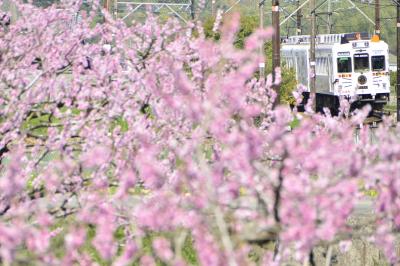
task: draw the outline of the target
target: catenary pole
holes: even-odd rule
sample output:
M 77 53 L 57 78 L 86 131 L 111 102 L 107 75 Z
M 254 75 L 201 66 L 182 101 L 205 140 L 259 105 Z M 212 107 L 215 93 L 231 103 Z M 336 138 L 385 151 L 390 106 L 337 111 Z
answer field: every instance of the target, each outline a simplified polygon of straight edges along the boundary
M 316 37 L 316 9 L 315 11 L 316 4 L 315 0 L 311 0 L 310 2 L 311 16 L 311 24 L 310 45 L 310 60 L 309 58 L 310 73 L 309 78 L 310 82 L 309 87 L 310 85 L 310 95 L 313 100 L 313 110 L 316 110 L 316 84 L 315 61 L 315 49 L 316 43 L 315 45 Z
M 110 0 L 104 0 L 103 5 L 104 8 L 108 11 L 109 11 L 109 8 Z
M 300 5 L 300 0 L 297 0 L 297 8 L 298 10 L 296 14 L 296 33 L 297 35 L 301 35 L 302 33 L 301 25 L 301 21 L 302 15 Z
M 264 43 L 263 40 L 260 44 L 259 50 L 259 54 L 260 58 L 263 58 L 261 62 L 259 64 L 259 72 L 260 80 L 263 80 L 265 77 L 265 66 L 264 47 Z M 259 11 L 259 25 L 260 29 L 263 29 L 264 27 L 264 4 L 265 0 L 261 0 L 258 5 Z
M 380 38 L 381 32 L 380 15 L 380 0 L 375 0 L 375 34 L 379 36 Z
M 280 35 L 279 6 L 279 0 L 272 0 L 272 25 L 274 30 L 274 34 L 272 40 L 272 49 L 273 51 L 272 66 L 273 80 L 275 84 L 276 76 L 275 70 L 280 67 Z M 276 83 L 273 87 L 277 95 L 275 102 L 275 106 L 280 104 L 280 85 Z
M 332 33 L 332 5 L 331 0 L 328 0 L 328 9 L 327 14 L 328 12 L 327 17 L 328 15 L 327 20 L 327 33 L 330 34 Z
M 195 0 L 191 0 L 190 8 L 191 18 L 193 20 L 194 20 L 196 16 L 195 11 L 196 11 L 195 8 Z

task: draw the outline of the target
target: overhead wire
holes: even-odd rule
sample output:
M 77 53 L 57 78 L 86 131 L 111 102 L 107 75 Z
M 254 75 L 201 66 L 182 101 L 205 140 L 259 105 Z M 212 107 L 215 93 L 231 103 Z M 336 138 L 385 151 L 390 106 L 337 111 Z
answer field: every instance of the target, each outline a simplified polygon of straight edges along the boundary
M 399 4 L 400 6 L 400 0 L 387 0 L 385 1 L 381 1 L 379 7 L 386 10 L 391 9 L 395 9 Z M 358 6 L 362 9 L 371 7 L 371 8 L 375 6 L 374 0 L 368 1 L 356 0 L 352 0 L 353 3 Z M 339 8 L 335 9 L 334 9 L 330 12 L 337 14 L 344 13 L 348 13 L 348 12 L 353 10 L 355 8 L 353 7 L 349 7 L 345 8 L 341 6 L 335 6 Z M 380 18 L 381 19 L 383 24 L 389 25 L 388 24 L 388 23 L 392 23 L 391 21 L 395 20 L 397 18 L 391 14 L 386 14 L 390 16 Z M 338 28 L 352 28 L 352 26 L 350 25 L 336 25 L 333 27 Z M 284 6 L 289 9 L 292 5 L 292 4 L 285 2 Z M 308 8 L 304 8 L 305 11 Z M 324 2 L 326 1 L 322 1 L 320 2 Z M 307 20 L 303 22 L 307 22 Z M 320 6 L 322 5 L 321 3 Z
M 363 5 L 374 6 L 375 6 L 375 3 L 371 2 L 367 2 L 359 0 L 352 0 L 352 2 Z M 393 3 L 394 4 L 384 4 L 380 3 L 379 6 L 382 7 L 386 8 L 388 7 L 392 7 L 397 6 Z

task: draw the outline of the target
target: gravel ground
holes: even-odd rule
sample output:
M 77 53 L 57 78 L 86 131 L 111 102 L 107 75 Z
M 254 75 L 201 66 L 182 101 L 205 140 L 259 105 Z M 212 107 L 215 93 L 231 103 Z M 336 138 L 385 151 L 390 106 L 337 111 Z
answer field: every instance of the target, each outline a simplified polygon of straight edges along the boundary
M 315 256 L 315 262 L 317 266 L 388 266 L 390 265 L 383 254 L 383 253 L 377 246 L 372 244 L 365 238 L 354 238 L 349 249 L 345 252 L 342 252 L 338 245 L 332 246 L 331 253 L 331 259 L 329 263 L 326 259 L 328 251 L 326 248 L 317 248 L 314 250 Z M 365 200 L 358 203 L 353 214 L 349 219 L 348 224 L 353 227 L 357 227 L 356 232 L 363 234 L 367 234 L 373 231 L 374 229 L 372 225 L 364 225 L 374 218 L 374 214 L 372 202 L 371 200 Z M 398 236 L 397 241 L 397 251 L 400 257 L 400 239 Z M 286 266 L 304 265 L 306 264 L 290 263 Z
M 347 250 L 348 251 L 342 251 L 338 244 L 332 246 L 330 252 L 331 252 L 330 261 L 327 260 L 328 248 L 324 247 L 314 248 L 314 260 L 316 266 L 390 266 L 383 253 L 377 246 L 372 244 L 364 237 L 358 237 L 351 240 L 351 244 Z M 374 231 L 374 229 L 370 222 L 374 217 L 373 205 L 371 200 L 366 199 L 357 204 L 353 214 L 349 219 L 348 223 L 351 227 L 355 228 L 355 232 L 362 235 L 365 235 Z M 274 248 L 272 243 L 261 246 L 254 246 L 254 253 L 256 257 L 261 258 L 266 249 L 272 251 Z M 310 265 L 306 262 L 302 263 L 296 262 L 294 259 L 282 265 L 284 266 L 301 266 Z M 400 237 L 398 237 L 396 246 L 398 255 L 400 256 Z

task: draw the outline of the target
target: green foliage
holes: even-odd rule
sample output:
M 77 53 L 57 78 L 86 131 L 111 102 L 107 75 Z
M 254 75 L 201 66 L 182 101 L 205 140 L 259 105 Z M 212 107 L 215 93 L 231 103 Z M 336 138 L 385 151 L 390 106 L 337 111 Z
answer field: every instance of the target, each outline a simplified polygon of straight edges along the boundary
M 68 230 L 75 218 L 74 216 L 69 216 L 69 217 L 58 220 L 56 222 L 52 227 L 53 230 L 61 230 L 56 236 L 51 239 L 51 248 L 58 259 L 65 257 L 65 243 L 64 239 Z M 87 254 L 99 265 L 110 265 L 111 261 L 105 261 L 100 255 L 92 243 L 92 242 L 96 235 L 96 228 L 93 224 L 86 227 L 88 237 L 84 245 L 79 250 Z M 149 254 L 154 254 L 153 245 L 154 238 L 163 237 L 172 241 L 173 244 L 175 234 L 180 232 L 157 232 L 149 231 L 142 240 L 141 247 L 137 258 L 140 258 L 140 255 Z M 199 265 L 197 255 L 193 245 L 193 239 L 189 233 L 185 239 L 182 246 L 181 253 L 182 257 L 188 265 Z M 125 234 L 123 227 L 119 227 L 114 233 L 114 237 L 118 242 L 123 240 L 125 238 Z M 156 260 L 157 266 L 168 265 L 159 259 Z M 121 255 L 124 249 L 118 248 L 117 256 Z M 136 260 L 130 265 L 140 265 L 138 260 Z M 28 257 L 33 255 L 27 253 L 26 256 Z
M 110 264 L 110 263 L 102 259 L 102 258 L 100 254 L 93 245 L 92 242 L 96 235 L 96 229 L 94 225 L 89 225 L 87 228 L 87 238 L 85 243 L 82 248 L 81 248 L 83 252 L 89 255 L 98 265 L 103 266 Z
M 331 6 L 334 11 L 331 17 L 332 25 L 332 33 L 363 32 L 373 33 L 374 29 L 374 25 L 370 22 L 347 1 L 332 1 Z M 388 43 L 391 52 L 395 54 L 396 46 L 396 9 L 393 0 L 381 0 L 381 27 L 382 39 Z M 328 6 L 326 1 L 321 1 L 317 11 L 321 14 L 317 18 L 317 34 L 326 34 L 328 29 L 327 24 L 327 16 L 326 14 Z M 249 2 L 242 0 L 242 4 L 235 7 L 235 11 L 239 11 L 241 15 L 258 17 L 258 9 Z M 374 3 L 368 3 L 368 1 L 358 1 L 351 1 L 366 14 L 372 20 L 374 20 Z M 306 4 L 302 9 L 303 18 L 302 19 L 302 26 L 303 34 L 309 34 L 310 30 L 310 23 L 306 18 L 311 13 L 310 7 Z M 290 36 L 296 34 L 295 21 L 291 20 L 281 26 L 281 36 Z M 290 1 L 293 3 L 288 3 L 282 4 L 287 13 L 292 13 L 297 7 L 295 1 Z M 270 7 L 266 6 L 264 14 L 265 23 L 264 26 L 271 25 Z M 230 1 L 221 1 L 225 3 Z
M 242 16 L 240 20 L 240 28 L 236 36 L 236 39 L 234 43 L 235 47 L 242 49 L 244 48 L 245 39 L 250 36 L 259 25 L 259 18 L 256 16 Z
M 299 119 L 295 117 L 290 123 L 289 125 L 291 129 L 295 129 L 296 128 L 300 125 L 300 121 Z
M 119 128 L 123 133 L 129 130 L 129 125 L 127 121 L 122 117 L 116 117 L 112 125 L 111 126 L 111 130 L 112 132 L 115 128 Z
M 390 83 L 393 88 L 395 88 L 395 86 L 397 82 L 397 72 L 393 72 L 395 71 L 391 72 L 390 73 Z
M 240 23 L 240 27 L 235 39 L 234 44 L 238 49 L 243 49 L 245 44 L 246 38 L 250 36 L 259 26 L 259 20 L 258 16 L 254 15 L 245 15 L 241 16 Z M 295 101 L 292 95 L 293 90 L 297 87 L 297 82 L 295 76 L 295 71 L 284 66 L 282 66 L 282 82 L 280 88 L 281 99 L 281 103 L 286 104 L 293 104 Z M 216 41 L 220 40 L 220 34 L 212 31 L 214 23 L 214 18 L 208 16 L 204 23 L 204 28 L 205 36 Z M 266 60 L 266 73 L 272 73 L 272 41 L 267 41 L 264 45 L 264 52 Z M 255 73 L 255 77 L 258 77 L 259 73 Z
M 365 195 L 370 197 L 372 198 L 376 198 L 378 196 L 378 192 L 374 189 L 368 189 L 370 190 L 365 190 L 364 193 Z
M 145 254 L 154 254 L 153 245 L 153 241 L 158 237 L 163 237 L 171 241 L 175 240 L 174 239 L 174 233 L 170 232 L 147 232 L 146 236 L 142 240 L 142 246 L 141 251 Z M 188 265 L 199 265 L 199 264 L 196 252 L 193 246 L 193 239 L 189 234 L 185 239 L 183 243 L 181 253 L 182 257 Z M 169 265 L 157 258 L 156 263 L 157 266 Z M 139 265 L 138 260 L 132 265 Z
M 207 38 L 212 39 L 216 41 L 218 41 L 220 38 L 220 33 L 218 32 L 213 32 L 213 28 L 215 20 L 213 17 L 207 17 L 204 22 L 203 25 L 204 29 L 204 33 L 206 37 Z
M 40 7 L 48 7 L 53 4 L 55 3 L 59 3 L 59 0 L 35 0 L 32 2 L 35 6 L 36 5 Z
M 90 25 L 91 28 L 93 28 L 98 24 L 104 23 L 105 19 L 105 18 L 99 11 L 96 16 L 94 18 Z
M 182 250 L 182 256 L 186 262 L 190 265 L 199 265 L 199 264 L 196 252 L 193 246 L 193 240 L 191 236 L 188 236 L 185 240 Z
M 284 65 L 282 68 L 282 80 L 280 90 L 281 88 L 281 103 L 293 105 L 295 103 L 295 99 L 293 96 L 292 92 L 296 89 L 297 85 L 296 74 L 294 69 L 292 68 L 288 68 Z
M 342 10 L 333 15 L 333 33 L 339 33 L 361 31 L 372 33 L 374 30 L 374 25 L 367 20 L 361 13 L 354 9 L 349 9 L 350 5 L 347 1 L 338 1 L 332 5 L 333 10 L 341 8 Z M 391 51 L 395 51 L 396 35 L 396 22 L 394 19 L 396 16 L 396 9 L 393 5 L 393 0 L 381 0 L 381 10 L 380 8 L 381 18 L 388 18 L 386 19 L 382 19 L 381 26 L 382 39 L 388 43 Z M 367 1 L 353 1 L 368 17 L 374 20 L 374 4 L 368 4 Z M 325 27 L 321 26 L 318 33 L 326 33 Z M 320 24 L 324 24 L 320 19 Z
M 60 120 L 56 118 L 55 117 L 50 115 L 51 114 L 36 112 L 32 112 L 25 120 L 22 125 L 21 130 L 29 132 L 32 136 L 41 137 L 47 136 L 47 131 L 50 125 L 51 126 L 55 126 L 57 129 L 57 124 Z

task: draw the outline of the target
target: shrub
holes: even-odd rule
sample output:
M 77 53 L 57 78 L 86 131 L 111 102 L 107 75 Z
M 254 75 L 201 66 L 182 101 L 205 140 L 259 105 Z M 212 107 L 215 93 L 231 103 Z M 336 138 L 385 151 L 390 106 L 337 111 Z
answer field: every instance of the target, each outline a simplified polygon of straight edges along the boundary
M 395 87 L 397 83 L 397 72 L 392 71 L 391 73 L 390 71 L 390 83 L 393 88 L 395 88 Z
M 280 86 L 281 103 L 286 104 L 294 104 L 293 92 L 297 87 L 296 74 L 294 69 L 290 69 L 283 65 L 282 66 L 282 82 Z M 244 49 L 244 45 L 246 40 L 259 26 L 259 20 L 258 16 L 252 15 L 246 15 L 240 17 L 240 25 L 239 30 L 233 43 L 236 48 L 240 49 Z M 214 23 L 215 21 L 213 17 L 208 17 L 205 21 L 204 26 L 204 30 L 206 38 L 211 38 L 218 42 L 220 36 L 220 32 L 213 32 Z M 272 73 L 272 41 L 268 41 L 264 43 L 264 55 L 266 59 L 266 73 Z M 260 75 L 258 71 L 254 74 L 256 78 Z

